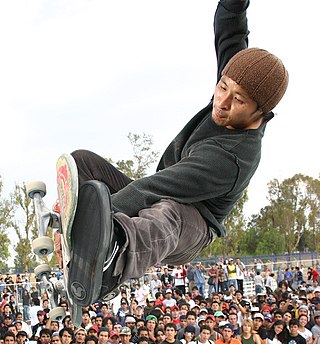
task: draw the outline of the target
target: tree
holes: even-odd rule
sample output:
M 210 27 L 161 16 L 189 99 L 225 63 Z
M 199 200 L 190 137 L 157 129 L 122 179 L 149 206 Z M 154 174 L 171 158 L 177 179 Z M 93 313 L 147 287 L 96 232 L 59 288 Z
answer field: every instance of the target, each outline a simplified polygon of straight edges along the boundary
M 25 183 L 21 186 L 16 184 L 13 196 L 13 200 L 15 207 L 16 214 L 16 218 L 22 216 L 20 220 L 15 222 L 14 227 L 16 234 L 18 238 L 18 242 L 15 246 L 16 256 L 14 260 L 15 267 L 17 271 L 28 271 L 35 266 L 35 258 L 31 246 L 31 240 L 37 237 L 37 229 L 35 213 L 33 204 L 32 200 L 28 197 Z
M 273 222 L 273 227 L 277 229 L 285 238 L 286 250 L 289 254 L 292 253 L 298 249 L 301 238 L 304 231 L 309 229 L 308 214 L 315 212 L 310 201 L 313 197 L 319 204 L 319 198 L 313 191 L 311 187 L 312 178 L 301 174 L 296 174 L 291 178 L 285 179 L 281 184 L 277 179 L 273 179 L 269 184 L 269 198 L 271 209 L 272 209 L 271 214 Z
M 152 136 L 148 135 L 144 133 L 140 135 L 138 134 L 129 133 L 127 136 L 131 144 L 133 151 L 133 160 L 121 160 L 116 162 L 115 164 L 118 169 L 130 178 L 135 180 L 143 177 L 147 175 L 148 169 L 156 162 L 159 155 L 159 152 L 152 150 L 153 142 Z M 112 159 L 106 159 L 110 162 L 113 163 Z
M 11 201 L 2 198 L 3 187 L 3 183 L 0 175 L 0 271 L 4 270 L 8 270 L 8 258 L 10 257 L 9 246 L 11 242 L 7 233 L 7 230 L 13 227 L 14 223 L 13 221 L 14 217 L 13 207 Z

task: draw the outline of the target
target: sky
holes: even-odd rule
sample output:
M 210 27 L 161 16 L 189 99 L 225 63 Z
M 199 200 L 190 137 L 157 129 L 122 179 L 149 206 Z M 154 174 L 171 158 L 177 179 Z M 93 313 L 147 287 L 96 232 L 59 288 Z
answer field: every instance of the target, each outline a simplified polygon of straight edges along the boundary
M 88 149 L 114 160 L 132 158 L 132 152 L 127 136 L 129 132 L 152 135 L 155 149 L 162 152 L 190 118 L 207 105 L 212 95 L 216 81 L 216 65 L 212 24 L 217 0 L 134 0 L 103 1 L 99 0 L 13 0 L 0 1 L 0 108 L 1 120 L 0 151 L 0 174 L 3 180 L 5 195 L 13 191 L 15 184 L 42 179 L 47 185 L 47 203 L 50 207 L 56 198 L 55 163 L 60 154 L 78 149 Z M 249 187 L 249 201 L 245 206 L 246 216 L 257 213 L 267 204 L 267 183 L 274 178 L 281 180 L 291 177 L 297 172 L 318 178 L 320 170 L 319 147 L 319 83 L 320 77 L 318 40 L 320 3 L 316 0 L 308 0 L 303 3 L 297 0 L 254 0 L 247 11 L 250 31 L 249 46 L 265 48 L 280 57 L 289 71 L 290 79 L 287 93 L 275 110 L 276 116 L 268 125 L 263 142 L 261 163 Z

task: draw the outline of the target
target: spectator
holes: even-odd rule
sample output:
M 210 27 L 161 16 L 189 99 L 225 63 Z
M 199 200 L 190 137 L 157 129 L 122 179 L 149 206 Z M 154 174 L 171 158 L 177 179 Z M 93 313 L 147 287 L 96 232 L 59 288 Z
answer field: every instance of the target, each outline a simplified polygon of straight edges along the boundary
M 262 276 L 261 277 L 259 270 L 256 274 L 255 278 L 254 276 L 255 293 L 258 294 L 262 292 L 264 285 L 264 280 Z
M 209 270 L 208 271 L 208 275 L 209 277 L 208 282 L 209 288 L 208 293 L 210 298 L 210 294 L 214 291 L 215 293 L 218 292 L 218 269 L 216 264 L 212 264 L 214 265 L 211 265 Z
M 181 265 L 179 265 L 175 267 L 172 272 L 172 276 L 174 280 L 174 284 L 175 288 L 181 290 L 184 295 L 186 291 L 185 286 L 185 280 L 186 272 L 183 266 Z
M 234 289 L 238 289 L 237 283 L 237 279 L 236 266 L 235 266 L 233 258 L 229 258 L 228 263 L 226 269 L 227 267 L 228 283 L 228 289 L 230 289 L 230 285 L 232 285 L 236 288 Z
M 256 344 L 261 344 L 261 339 L 259 335 L 255 332 L 253 328 L 253 324 L 251 320 L 247 319 L 242 323 L 240 334 L 237 338 L 241 343 L 245 344 L 249 343 Z
M 176 339 L 177 331 L 176 325 L 172 323 L 167 323 L 169 324 L 166 324 L 164 329 L 165 331 L 165 340 L 161 343 L 166 344 L 181 344 L 179 340 Z
M 301 336 L 298 332 L 299 328 L 299 323 L 298 319 L 292 319 L 289 324 L 289 330 L 290 332 L 288 338 L 288 342 L 289 344 L 292 340 L 292 343 L 301 344 L 306 344 L 306 342 L 305 338 Z
M 65 327 L 59 331 L 60 341 L 61 339 L 61 344 L 71 344 L 71 343 L 73 340 L 73 330 L 71 328 L 67 328 Z
M 216 344 L 227 344 L 225 343 L 232 344 L 238 344 L 242 343 L 238 340 L 239 339 L 233 338 L 234 331 L 233 333 L 233 327 L 231 324 L 227 323 L 222 326 L 221 335 L 222 333 L 222 338 L 218 339 L 215 343 Z
M 287 343 L 287 341 L 289 333 L 286 325 L 284 321 L 280 320 L 276 320 L 269 331 L 268 332 L 268 344 L 283 344 Z
M 153 274 L 153 278 L 150 284 L 151 295 L 154 299 L 156 296 L 156 294 L 157 292 L 161 292 L 162 284 L 160 280 L 159 279 L 158 274 L 154 273 L 156 274 Z
M 161 275 L 162 289 L 164 291 L 168 289 L 171 289 L 173 285 L 173 277 L 169 274 L 168 269 L 169 268 L 164 268 L 164 273 Z
M 194 272 L 194 280 L 200 295 L 204 296 L 205 294 L 205 279 L 204 274 L 206 270 L 204 266 L 199 262 L 196 265 Z
M 131 343 L 130 339 L 131 341 L 131 332 L 129 328 L 127 327 L 122 327 L 120 330 L 119 336 L 120 334 L 120 340 L 121 344 L 129 344 Z
M 176 305 L 176 300 L 172 298 L 172 291 L 171 289 L 167 289 L 165 293 L 165 300 L 164 298 L 163 303 L 164 307 L 168 307 L 170 308 Z

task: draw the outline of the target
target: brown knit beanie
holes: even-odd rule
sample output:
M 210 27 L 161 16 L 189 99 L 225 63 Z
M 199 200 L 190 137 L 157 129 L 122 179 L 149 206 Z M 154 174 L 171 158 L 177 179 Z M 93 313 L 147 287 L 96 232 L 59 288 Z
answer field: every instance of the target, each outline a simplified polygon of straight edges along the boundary
M 226 75 L 246 90 L 252 98 L 252 99 L 256 101 L 260 109 L 265 113 L 271 111 L 279 102 L 283 96 L 287 88 L 288 82 L 288 73 L 281 60 L 274 55 L 265 50 L 257 48 L 247 48 L 239 52 L 231 58 L 223 70 L 221 75 Z

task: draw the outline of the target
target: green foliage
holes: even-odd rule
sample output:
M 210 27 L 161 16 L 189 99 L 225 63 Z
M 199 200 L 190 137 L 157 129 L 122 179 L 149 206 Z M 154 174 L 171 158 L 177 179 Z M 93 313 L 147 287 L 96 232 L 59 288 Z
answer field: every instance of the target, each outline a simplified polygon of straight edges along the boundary
M 7 233 L 8 230 L 13 227 L 14 221 L 13 223 L 14 216 L 13 207 L 11 201 L 7 200 L 2 197 L 3 187 L 3 183 L 0 175 L 0 271 L 4 271 L 8 270 L 8 258 L 10 257 L 9 246 L 11 242 Z
M 148 170 L 152 164 L 156 162 L 159 155 L 159 152 L 152 150 L 153 140 L 151 136 L 144 133 L 140 135 L 138 134 L 129 133 L 128 138 L 132 147 L 133 151 L 133 160 L 120 160 L 115 163 L 117 169 L 118 169 L 131 179 L 138 179 L 143 177 L 147 175 Z M 110 159 L 106 159 L 111 163 L 114 162 Z
M 18 239 L 18 243 L 14 246 L 16 254 L 14 261 L 15 267 L 17 271 L 28 271 L 32 268 L 34 268 L 36 263 L 34 255 L 32 251 L 31 245 L 31 241 L 37 236 L 37 230 L 35 213 L 33 204 L 32 200 L 28 197 L 25 183 L 21 186 L 16 184 L 12 197 L 15 207 L 16 214 L 20 214 L 21 219 L 13 225 Z

